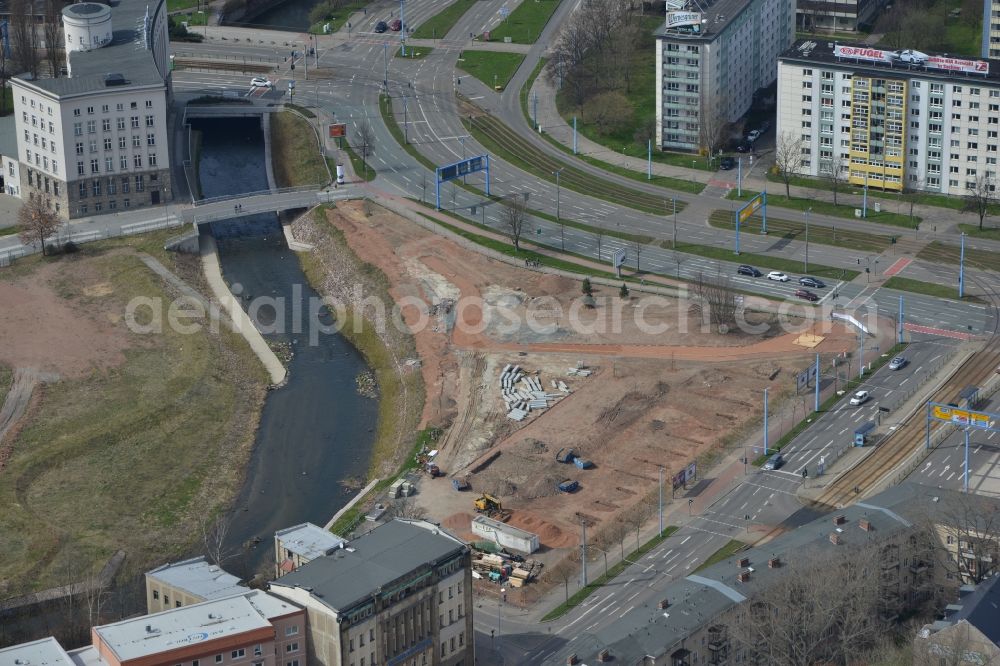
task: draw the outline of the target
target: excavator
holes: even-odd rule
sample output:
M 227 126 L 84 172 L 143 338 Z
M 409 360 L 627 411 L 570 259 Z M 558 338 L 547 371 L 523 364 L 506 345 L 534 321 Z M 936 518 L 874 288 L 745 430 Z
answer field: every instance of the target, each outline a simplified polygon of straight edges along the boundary
M 510 512 L 503 509 L 501 501 L 497 498 L 484 492 L 480 497 L 474 500 L 475 511 L 502 522 L 506 521 L 511 516 Z

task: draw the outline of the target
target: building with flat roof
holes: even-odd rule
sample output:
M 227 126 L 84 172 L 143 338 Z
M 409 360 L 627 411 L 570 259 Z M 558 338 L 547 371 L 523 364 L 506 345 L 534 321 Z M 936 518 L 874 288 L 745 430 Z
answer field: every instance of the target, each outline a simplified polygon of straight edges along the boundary
M 304 607 L 308 616 L 308 642 L 311 662 L 323 666 L 395 666 L 405 664 L 473 665 L 474 661 L 470 549 L 465 543 L 437 526 L 423 521 L 396 519 L 377 527 L 329 555 L 314 559 L 271 583 L 271 592 Z
M 808 176 L 826 176 L 837 166 L 848 183 L 891 191 L 922 190 L 965 197 L 981 178 L 996 179 L 1000 126 L 1000 62 L 961 58 L 910 51 L 895 51 L 817 40 L 801 40 L 779 57 L 777 138 L 800 144 L 801 160 L 795 173 Z
M 982 21 L 981 57 L 995 59 L 1000 58 L 1000 2 L 993 0 L 984 0 L 984 5 Z
M 328 556 L 347 542 L 333 533 L 314 524 L 306 522 L 298 525 L 282 529 L 275 532 L 275 576 L 279 577 L 296 569 L 306 563 L 319 557 Z
M 7 666 L 22 665 L 29 666 L 76 666 L 71 657 L 52 636 L 42 639 L 5 648 L 0 648 L 0 664 Z
M 667 11 L 665 24 L 656 30 L 656 143 L 663 150 L 694 151 L 719 147 L 722 125 L 735 122 L 749 110 L 756 91 L 773 83 L 777 73 L 777 57 L 794 42 L 795 8 L 793 0 L 718 0 L 702 3 L 691 0 L 684 11 Z
M 40 200 L 62 217 L 67 219 L 137 207 L 163 204 L 171 198 L 170 162 L 168 150 L 167 107 L 171 94 L 166 7 L 164 0 L 148 3 L 141 0 L 121 0 L 112 6 L 93 2 L 71 4 L 62 9 L 68 77 L 45 78 L 22 74 L 11 78 L 19 165 L 20 197 Z
M 179 562 L 165 564 L 145 573 L 147 613 L 154 613 L 215 599 L 247 593 L 248 588 L 241 585 L 239 579 L 211 563 L 203 555 Z
M 12 115 L 0 118 L 0 182 L 2 182 L 2 194 L 20 198 L 20 189 L 18 151 L 16 135 L 16 119 Z
M 888 0 L 798 0 L 796 6 L 798 31 L 856 32 L 860 29 L 871 28 L 886 5 Z

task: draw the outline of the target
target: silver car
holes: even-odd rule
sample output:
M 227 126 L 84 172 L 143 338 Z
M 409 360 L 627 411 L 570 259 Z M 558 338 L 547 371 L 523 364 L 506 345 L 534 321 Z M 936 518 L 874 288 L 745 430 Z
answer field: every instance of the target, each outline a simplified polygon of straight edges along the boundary
M 894 371 L 902 368 L 908 364 L 908 359 L 902 356 L 896 356 L 890 361 L 888 365 L 889 369 Z

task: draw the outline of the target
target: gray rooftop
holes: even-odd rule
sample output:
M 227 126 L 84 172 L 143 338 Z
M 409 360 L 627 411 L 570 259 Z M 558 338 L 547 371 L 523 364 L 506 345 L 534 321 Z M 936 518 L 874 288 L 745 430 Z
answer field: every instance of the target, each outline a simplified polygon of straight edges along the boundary
M 382 587 L 425 565 L 443 561 L 467 549 L 464 543 L 444 530 L 426 522 L 396 519 L 377 527 L 367 534 L 351 541 L 348 547 L 336 550 L 332 555 L 313 560 L 298 569 L 272 582 L 271 587 L 291 587 L 311 588 L 312 595 L 335 611 L 345 611 L 375 593 Z
M 347 542 L 331 532 L 311 523 L 305 523 L 276 531 L 274 536 L 282 542 L 283 547 L 302 557 L 310 560 L 330 554 L 334 550 L 340 547 Z
M 991 578 L 979 584 L 973 592 L 961 600 L 959 604 L 961 608 L 956 614 L 947 619 L 952 622 L 967 621 L 981 632 L 995 645 L 1000 647 L 1000 573 Z
M 61 96 L 102 91 L 124 90 L 132 86 L 163 85 L 163 80 L 155 65 L 152 52 L 143 48 L 140 28 L 148 6 L 151 16 L 160 5 L 156 0 L 121 0 L 112 3 L 112 41 L 101 48 L 83 52 L 69 52 L 72 77 L 42 78 L 29 82 L 34 86 Z M 129 84 L 111 88 L 105 87 L 105 76 L 110 73 L 121 73 Z M 165 4 L 160 8 L 165 12 Z
M 206 600 L 220 598 L 245 593 L 248 588 L 241 586 L 239 579 L 207 561 L 205 557 L 201 556 L 179 562 L 166 564 L 147 572 L 146 576 Z
M 72 659 L 52 636 L 42 639 L 5 648 L 0 648 L 0 664 L 6 666 L 20 663 L 32 666 L 74 666 Z
M 665 21 L 653 34 L 658 38 L 676 39 L 696 43 L 713 41 L 738 17 L 753 4 L 754 0 L 708 0 L 697 5 L 691 4 L 689 11 L 702 13 L 704 21 L 698 33 L 667 30 Z
M 15 117 L 12 113 L 11 115 L 0 117 L 0 155 L 17 159 L 17 145 L 16 122 Z
M 833 548 L 849 548 L 869 540 L 882 539 L 909 526 L 921 516 L 932 516 L 938 503 L 937 498 L 956 492 L 905 482 L 864 501 L 829 514 L 779 536 L 765 545 L 750 549 L 690 576 L 664 585 L 661 595 L 671 603 L 667 610 L 660 610 L 653 604 L 637 608 L 617 621 L 593 633 L 582 633 L 547 659 L 546 664 L 565 664 L 567 655 L 575 653 L 583 663 L 595 662 L 598 650 L 609 648 L 612 655 L 624 663 L 635 663 L 646 656 L 657 656 L 731 608 L 742 597 L 751 597 L 782 573 L 781 568 L 769 569 L 768 560 L 776 557 L 784 563 L 792 562 L 807 550 L 821 551 Z M 747 582 L 737 582 L 737 576 L 741 570 L 735 563 L 743 557 L 749 558 L 753 573 Z M 836 529 L 832 519 L 842 514 L 846 520 L 837 533 L 841 543 L 835 547 L 828 539 Z M 861 530 L 859 524 L 860 519 L 868 519 L 874 527 L 872 531 Z

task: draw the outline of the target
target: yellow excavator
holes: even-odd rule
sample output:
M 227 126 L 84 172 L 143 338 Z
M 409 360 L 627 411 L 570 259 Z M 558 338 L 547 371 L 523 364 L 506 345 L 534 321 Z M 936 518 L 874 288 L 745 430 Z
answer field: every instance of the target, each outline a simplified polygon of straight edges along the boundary
M 505 522 L 511 515 L 510 511 L 505 511 L 500 500 L 493 496 L 484 492 L 480 497 L 474 500 L 475 511 L 502 522 Z

